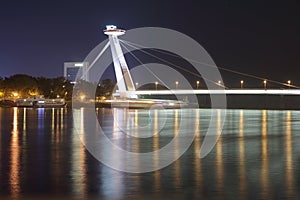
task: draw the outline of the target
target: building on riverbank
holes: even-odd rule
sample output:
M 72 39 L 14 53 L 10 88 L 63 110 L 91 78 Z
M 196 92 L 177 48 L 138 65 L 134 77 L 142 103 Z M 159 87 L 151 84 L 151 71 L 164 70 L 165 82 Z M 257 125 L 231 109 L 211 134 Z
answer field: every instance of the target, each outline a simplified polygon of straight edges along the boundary
M 76 78 L 81 76 L 83 80 L 87 80 L 89 79 L 88 70 L 89 63 L 87 62 L 65 62 L 64 65 L 64 76 L 66 79 L 67 80 L 71 81 L 71 83 L 76 83 Z

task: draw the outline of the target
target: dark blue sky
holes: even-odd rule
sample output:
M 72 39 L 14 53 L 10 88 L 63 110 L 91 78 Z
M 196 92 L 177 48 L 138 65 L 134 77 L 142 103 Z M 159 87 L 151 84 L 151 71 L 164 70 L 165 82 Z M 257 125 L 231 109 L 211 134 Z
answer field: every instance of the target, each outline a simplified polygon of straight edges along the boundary
M 42 1 L 11 1 L 0 2 L 0 76 L 4 77 L 19 73 L 23 73 L 35 76 L 41 76 L 52 77 L 61 76 L 63 72 L 62 68 L 65 61 L 82 61 L 91 49 L 106 38 L 102 31 L 106 24 L 114 24 L 126 29 L 148 26 L 164 27 L 174 29 L 189 35 L 201 44 L 209 53 L 215 61 L 217 65 L 242 72 L 254 74 L 269 78 L 283 81 L 289 79 L 297 81 L 300 70 L 299 60 L 300 44 L 300 16 L 297 3 L 282 1 L 278 3 L 271 2 L 262 2 L 258 0 L 248 1 L 229 0 L 223 1 L 140 1 Z

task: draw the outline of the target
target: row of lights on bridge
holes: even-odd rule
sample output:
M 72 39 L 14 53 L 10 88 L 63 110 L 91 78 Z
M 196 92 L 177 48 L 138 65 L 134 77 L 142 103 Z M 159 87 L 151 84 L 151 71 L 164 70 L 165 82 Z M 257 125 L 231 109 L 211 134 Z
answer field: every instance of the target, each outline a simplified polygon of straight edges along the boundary
M 240 87 L 241 89 L 244 88 L 244 80 L 241 80 L 240 83 Z M 268 88 L 267 87 L 267 80 L 263 80 L 264 89 Z M 223 83 L 219 80 L 216 84 L 222 87 L 226 87 L 225 86 L 221 84 Z M 199 89 L 200 83 L 200 81 L 196 81 L 196 89 Z M 179 81 L 175 81 L 176 90 L 177 88 L 178 90 Z M 291 84 L 291 80 L 288 80 L 287 82 L 287 86 L 289 86 L 290 88 Z M 158 81 L 156 81 L 155 84 L 155 89 L 157 90 L 158 85 Z M 138 87 L 139 83 L 137 81 L 136 83 L 136 87 Z

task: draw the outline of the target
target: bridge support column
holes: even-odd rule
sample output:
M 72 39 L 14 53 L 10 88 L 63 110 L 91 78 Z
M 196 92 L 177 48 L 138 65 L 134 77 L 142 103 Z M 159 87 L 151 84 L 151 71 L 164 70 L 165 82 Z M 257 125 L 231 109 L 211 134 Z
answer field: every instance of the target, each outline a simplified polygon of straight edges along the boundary
M 120 45 L 118 37 L 119 35 L 123 35 L 126 31 L 119 29 L 118 30 L 116 26 L 109 25 L 111 26 L 106 26 L 106 30 L 104 30 L 104 33 L 109 36 L 109 40 L 111 49 L 115 72 L 117 81 L 118 91 L 119 94 L 121 98 L 137 98 L 137 96 L 135 93 L 135 87 L 131 76 L 128 67 L 122 50 Z

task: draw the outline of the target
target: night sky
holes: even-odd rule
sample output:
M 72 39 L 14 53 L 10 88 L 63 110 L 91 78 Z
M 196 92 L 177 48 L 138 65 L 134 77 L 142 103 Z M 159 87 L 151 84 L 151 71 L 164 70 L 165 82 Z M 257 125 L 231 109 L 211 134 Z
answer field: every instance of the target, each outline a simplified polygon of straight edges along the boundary
M 107 37 L 102 32 L 106 24 L 114 24 L 125 29 L 150 26 L 170 28 L 184 33 L 198 41 L 208 52 L 212 57 L 217 65 L 230 69 L 257 75 L 271 79 L 282 81 L 290 79 L 296 84 L 300 85 L 300 79 L 298 75 L 300 71 L 300 22 L 299 5 L 285 1 L 277 3 L 271 1 L 263 2 L 259 0 L 245 1 L 232 0 L 220 1 L 138 1 L 33 1 L 1 1 L 0 6 L 0 77 L 6 77 L 18 73 L 36 76 L 54 77 L 63 75 L 63 63 L 67 61 L 82 61 L 93 48 Z

